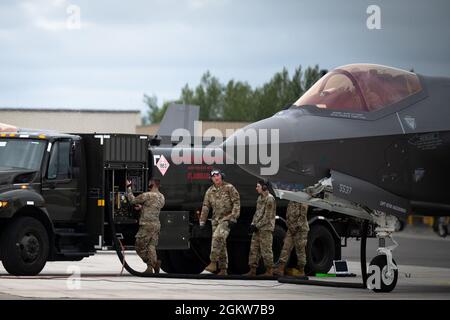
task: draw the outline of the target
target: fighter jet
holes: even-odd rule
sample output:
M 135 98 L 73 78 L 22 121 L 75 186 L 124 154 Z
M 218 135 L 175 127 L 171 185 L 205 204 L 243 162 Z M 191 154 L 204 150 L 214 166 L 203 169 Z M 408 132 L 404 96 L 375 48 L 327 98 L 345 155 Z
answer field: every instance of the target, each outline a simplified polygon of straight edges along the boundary
M 225 148 L 237 145 L 248 149 L 261 147 L 261 142 L 249 139 L 248 131 L 278 130 L 280 141 L 271 143 L 270 148 L 279 154 L 279 167 L 277 173 L 266 175 L 262 173 L 262 163 L 237 163 L 245 170 L 257 176 L 269 180 L 277 197 L 305 203 L 321 208 L 366 219 L 376 223 L 376 233 L 379 240 L 378 254 L 370 263 L 381 268 L 381 291 L 391 291 L 395 286 L 397 279 L 397 267 L 392 257 L 392 251 L 397 245 L 392 235 L 399 220 L 403 220 L 409 215 L 449 216 L 450 209 L 450 78 L 426 76 L 386 66 L 371 64 L 351 64 L 334 69 L 320 79 L 292 105 L 270 117 L 252 124 L 237 132 L 225 142 Z M 391 239 L 393 244 L 386 247 L 385 239 Z

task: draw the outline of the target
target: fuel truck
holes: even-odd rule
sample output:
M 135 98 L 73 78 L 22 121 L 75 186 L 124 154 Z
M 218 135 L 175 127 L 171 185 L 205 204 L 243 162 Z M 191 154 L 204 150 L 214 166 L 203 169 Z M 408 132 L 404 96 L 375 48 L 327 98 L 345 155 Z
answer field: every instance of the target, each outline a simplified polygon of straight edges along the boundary
M 168 273 L 191 274 L 200 273 L 209 262 L 211 238 L 211 224 L 200 230 L 198 221 L 204 194 L 211 184 L 209 173 L 212 168 L 218 168 L 225 172 L 225 180 L 231 182 L 239 191 L 241 198 L 241 213 L 228 238 L 229 270 L 230 274 L 241 274 L 248 271 L 248 257 L 251 235 L 247 232 L 255 210 L 257 195 L 255 189 L 257 179 L 233 164 L 211 165 L 203 162 L 191 164 L 175 164 L 172 158 L 176 143 L 167 140 L 164 134 L 157 136 L 117 134 L 67 134 L 45 131 L 16 130 L 0 133 L 0 258 L 5 269 L 12 275 L 38 275 L 48 261 L 79 261 L 101 251 L 114 249 L 114 237 L 119 239 L 123 250 L 134 250 L 135 235 L 138 229 L 139 212 L 127 202 L 125 185 L 127 179 L 132 181 L 135 195 L 146 192 L 150 178 L 157 177 L 162 181 L 161 192 L 165 195 L 166 203 L 160 215 L 161 227 L 158 255 L 162 262 L 162 269 Z M 360 237 L 363 221 L 332 212 L 310 208 L 308 215 L 310 227 L 307 249 L 307 273 L 328 272 L 334 261 L 341 259 L 341 250 L 349 237 Z M 285 213 L 288 202 L 277 199 L 277 216 L 273 242 L 274 260 L 278 260 L 286 230 Z M 186 152 L 202 152 L 202 147 L 185 146 Z M 291 258 L 291 264 L 295 265 L 295 252 Z M 174 106 L 174 111 L 186 106 Z M 369 236 L 374 234 L 370 229 Z

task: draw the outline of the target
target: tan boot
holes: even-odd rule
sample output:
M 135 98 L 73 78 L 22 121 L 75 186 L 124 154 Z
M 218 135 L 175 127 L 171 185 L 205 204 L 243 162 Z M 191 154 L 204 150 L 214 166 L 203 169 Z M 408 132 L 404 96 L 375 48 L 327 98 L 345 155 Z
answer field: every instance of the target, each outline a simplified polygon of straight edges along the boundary
M 276 269 L 274 270 L 273 274 L 276 276 L 284 276 L 285 272 L 285 265 L 284 263 L 280 263 Z
M 268 267 L 267 269 L 266 267 L 266 271 L 263 275 L 262 273 L 262 276 L 268 276 L 272 277 L 274 274 L 273 269 L 272 267 Z
M 153 274 L 153 267 L 150 265 L 148 265 L 146 270 L 143 272 L 146 274 Z
M 305 276 L 304 269 L 303 267 L 300 267 L 293 269 L 293 276 L 299 277 L 303 277 Z
M 220 272 L 217 274 L 220 276 L 226 276 L 227 274 L 227 269 L 220 269 Z
M 247 277 L 252 276 L 256 276 L 256 267 L 250 267 L 250 271 L 249 272 L 244 274 L 243 276 L 249 276 Z
M 296 275 L 294 276 L 299 277 L 304 277 L 305 275 L 305 268 L 303 267 L 299 267 L 295 269 L 297 272 L 294 271 L 295 274 L 296 272 Z
M 214 273 L 217 271 L 217 264 L 218 263 L 214 262 L 211 261 L 209 265 L 204 269 L 209 272 Z
M 161 261 L 160 260 L 156 260 L 158 261 L 156 262 L 154 268 L 154 272 L 155 274 L 159 274 L 161 265 Z

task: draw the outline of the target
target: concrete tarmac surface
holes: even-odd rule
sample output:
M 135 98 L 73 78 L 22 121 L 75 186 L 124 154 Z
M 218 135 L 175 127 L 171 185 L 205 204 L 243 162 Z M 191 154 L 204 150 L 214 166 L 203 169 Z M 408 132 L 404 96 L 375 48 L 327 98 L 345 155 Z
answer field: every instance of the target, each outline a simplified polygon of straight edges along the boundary
M 210 299 L 241 300 L 278 299 L 282 300 L 303 299 L 348 299 L 352 300 L 367 299 L 450 299 L 450 265 L 442 268 L 442 261 L 448 261 L 450 243 L 449 239 L 440 239 L 436 236 L 420 237 L 410 236 L 406 233 L 404 237 L 399 236 L 399 242 L 410 248 L 405 251 L 404 255 L 406 259 L 409 252 L 419 252 L 424 249 L 425 260 L 430 255 L 436 262 L 436 266 L 430 266 L 430 261 L 424 261 L 423 265 L 414 265 L 402 264 L 402 260 L 394 256 L 399 264 L 399 277 L 397 286 L 392 293 L 375 293 L 366 289 L 355 289 L 289 284 L 283 284 L 273 280 L 226 280 L 143 278 L 131 276 L 125 270 L 120 277 L 122 267 L 115 252 L 102 252 L 78 262 L 49 262 L 38 277 L 17 277 L 8 275 L 4 269 L 0 266 L 0 299 Z M 359 249 L 359 242 L 351 241 L 348 247 L 343 250 L 343 259 L 348 259 L 349 269 L 358 276 L 354 278 L 328 278 L 334 281 L 361 282 L 361 275 L 359 263 L 352 255 Z M 141 272 L 146 267 L 134 252 L 126 251 L 126 259 L 130 265 Z M 367 261 L 375 254 L 368 248 Z M 436 255 L 432 255 L 434 248 L 438 248 Z

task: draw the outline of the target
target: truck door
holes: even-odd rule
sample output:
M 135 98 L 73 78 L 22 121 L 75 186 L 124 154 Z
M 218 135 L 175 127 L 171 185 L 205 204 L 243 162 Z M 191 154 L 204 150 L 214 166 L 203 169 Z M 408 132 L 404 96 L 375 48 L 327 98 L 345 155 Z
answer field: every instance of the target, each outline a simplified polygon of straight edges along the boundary
M 54 141 L 48 163 L 46 174 L 43 179 L 42 189 L 42 193 L 46 202 L 47 209 L 52 220 L 55 221 L 76 221 L 81 220 L 81 196 L 79 188 L 79 174 L 78 161 L 74 161 L 73 141 L 69 139 Z

